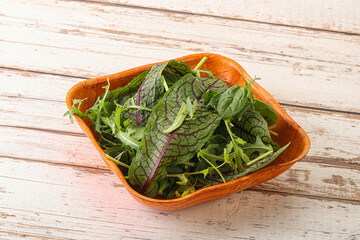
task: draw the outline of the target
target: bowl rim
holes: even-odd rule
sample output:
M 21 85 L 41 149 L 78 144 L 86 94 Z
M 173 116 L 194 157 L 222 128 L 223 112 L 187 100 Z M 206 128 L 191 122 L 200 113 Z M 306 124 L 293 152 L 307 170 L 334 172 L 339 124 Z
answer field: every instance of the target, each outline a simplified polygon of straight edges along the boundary
M 90 128 L 83 119 L 74 114 L 74 116 L 79 125 L 89 138 L 110 170 L 118 176 L 131 195 L 140 199 L 146 202 L 156 203 L 158 204 L 177 203 L 189 200 L 197 197 L 216 188 L 234 185 L 238 185 L 242 182 L 268 171 L 271 171 L 276 168 L 289 167 L 306 156 L 310 148 L 310 139 L 304 130 L 291 118 L 274 98 L 263 88 L 257 83 L 257 82 L 253 82 L 252 88 L 256 88 L 260 94 L 270 102 L 273 108 L 275 108 L 276 112 L 280 113 L 289 124 L 295 125 L 298 130 L 299 135 L 301 135 L 304 143 L 304 147 L 300 153 L 293 159 L 289 161 L 270 166 L 267 166 L 244 176 L 230 181 L 200 189 L 184 197 L 169 199 L 165 199 L 151 198 L 141 194 L 132 188 L 116 164 L 112 161 L 105 157 L 103 149 L 100 146 Z M 120 77 L 132 73 L 136 70 L 140 72 L 147 69 L 156 64 L 166 63 L 169 60 L 147 64 L 109 75 L 88 79 L 75 84 L 68 92 L 66 96 L 66 103 L 69 110 L 71 109 L 74 95 L 85 86 L 85 81 L 87 85 L 91 84 L 102 85 L 106 84 L 108 77 L 110 82 Z M 196 57 L 200 59 L 203 57 L 218 57 L 223 59 L 240 69 L 243 75 L 246 80 L 252 79 L 239 63 L 227 57 L 218 54 L 210 53 L 196 53 L 176 58 L 173 60 L 182 61 Z

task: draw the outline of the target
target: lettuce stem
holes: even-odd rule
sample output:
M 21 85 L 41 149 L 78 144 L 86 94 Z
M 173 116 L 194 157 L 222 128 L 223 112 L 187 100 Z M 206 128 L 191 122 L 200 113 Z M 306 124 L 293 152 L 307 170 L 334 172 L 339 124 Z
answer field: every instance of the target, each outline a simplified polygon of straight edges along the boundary
M 163 75 L 161 75 L 161 77 L 166 93 L 169 89 L 169 88 L 165 79 Z
M 105 157 L 109 158 L 111 160 L 116 164 L 129 169 L 130 167 L 130 166 L 114 158 L 107 154 L 105 154 Z
M 272 151 L 274 150 L 269 150 L 271 151 L 266 152 L 263 154 L 254 159 L 249 162 L 246 163 L 248 166 L 260 160 L 265 158 L 274 152 Z
M 195 70 L 199 70 L 201 66 L 202 66 L 207 59 L 207 57 L 203 57 L 201 60 L 194 69 Z

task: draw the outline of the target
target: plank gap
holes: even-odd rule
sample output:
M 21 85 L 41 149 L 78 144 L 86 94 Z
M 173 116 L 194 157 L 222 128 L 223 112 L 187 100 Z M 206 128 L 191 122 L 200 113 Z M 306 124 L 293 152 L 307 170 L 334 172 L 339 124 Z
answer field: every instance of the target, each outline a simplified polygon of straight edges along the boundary
M 334 197 L 330 197 L 315 195 L 304 194 L 298 193 L 293 193 L 278 191 L 271 190 L 265 189 L 253 188 L 244 189 L 247 191 L 261 192 L 264 193 L 264 192 L 278 195 L 289 196 L 298 196 L 310 199 L 323 200 L 329 201 L 329 200 L 356 205 L 360 205 L 360 200 L 348 199 Z
M 57 161 L 40 159 L 29 158 L 13 156 L 5 155 L 0 155 L 0 158 L 6 158 L 14 160 L 24 161 L 40 163 L 52 165 L 58 165 L 70 167 L 81 168 L 97 170 L 104 172 L 111 172 L 110 168 L 98 166 L 94 165 L 82 164 L 78 164 L 70 162 Z
M 64 74 L 49 72 L 42 71 L 38 70 L 24 69 L 11 67 L 0 65 L 0 69 L 16 71 L 29 72 L 31 73 L 44 74 L 55 76 L 59 76 L 71 78 L 83 79 L 85 80 L 90 78 L 88 77 L 78 76 L 74 75 Z
M 11 128 L 25 129 L 29 130 L 45 132 L 50 133 L 64 135 L 79 137 L 85 137 L 87 136 L 83 133 L 74 132 L 66 131 L 51 129 L 38 128 L 32 127 L 21 126 L 9 125 L 4 125 L 0 124 L 0 127 Z

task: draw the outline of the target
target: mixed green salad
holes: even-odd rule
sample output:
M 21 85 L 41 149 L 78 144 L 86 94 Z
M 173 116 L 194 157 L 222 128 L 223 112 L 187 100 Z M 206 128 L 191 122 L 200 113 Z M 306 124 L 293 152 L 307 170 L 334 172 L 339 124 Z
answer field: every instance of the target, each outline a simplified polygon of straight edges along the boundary
M 237 85 L 228 88 L 224 81 L 216 77 L 209 71 L 199 69 L 207 58 L 203 58 L 195 68 L 191 69 L 186 62 L 172 60 L 166 63 L 153 66 L 133 79 L 128 85 L 109 91 L 110 83 L 105 87 L 105 93 L 99 97 L 93 107 L 84 112 L 79 111 L 82 102 L 87 99 L 75 99 L 71 110 L 65 113 L 72 121 L 72 113 L 80 117 L 90 119 L 99 136 L 98 144 L 103 148 L 107 158 L 116 163 L 132 187 L 144 196 L 170 199 L 176 197 L 182 197 L 202 188 L 233 180 L 255 171 L 269 164 L 287 148 L 290 143 L 282 147 L 272 140 L 271 135 L 276 133 L 271 130 L 278 118 L 276 112 L 267 103 L 254 99 L 251 87 L 256 78 L 249 83 L 244 80 L 245 88 Z M 203 73 L 209 77 L 199 76 Z

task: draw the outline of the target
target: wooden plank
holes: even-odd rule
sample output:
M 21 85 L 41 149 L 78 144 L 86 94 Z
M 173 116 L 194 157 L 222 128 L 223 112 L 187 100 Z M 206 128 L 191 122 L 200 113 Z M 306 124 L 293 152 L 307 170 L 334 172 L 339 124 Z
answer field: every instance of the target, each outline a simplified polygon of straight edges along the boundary
M 1 79 L 3 86 L 0 90 L 0 100 L 3 117 L 0 121 L 0 125 L 18 126 L 29 128 L 35 128 L 79 133 L 82 132 L 76 124 L 71 124 L 68 119 L 62 117 L 63 113 L 67 110 L 64 101 L 67 90 L 82 79 L 27 72 L 1 69 L 1 73 L 4 77 Z M 360 147 L 360 141 L 354 141 L 354 139 L 360 139 L 360 133 L 357 127 L 360 122 L 358 115 L 323 111 L 325 112 L 312 111 L 305 109 L 284 106 L 292 118 L 302 126 L 308 134 L 312 142 L 312 146 L 309 153 L 311 156 L 324 157 L 332 157 L 346 159 L 352 162 L 357 162 L 358 156 L 357 151 Z M 340 94 L 337 98 L 343 98 Z M 16 146 L 16 139 L 14 143 Z
M 0 158 L 0 174 L 1 182 L 6 181 L 6 185 L 1 185 L 0 206 L 1 215 L 7 221 L 2 221 L 1 232 L 8 238 L 22 234 L 40 238 L 47 236 L 52 238 L 73 239 L 112 239 L 116 238 L 149 239 L 171 238 L 176 239 L 262 239 L 266 238 L 275 239 L 355 239 L 360 236 L 358 230 L 360 209 L 360 205 L 356 202 L 301 196 L 292 196 L 270 192 L 266 193 L 252 190 L 243 191 L 223 199 L 203 204 L 176 212 L 164 212 L 150 209 L 143 206 L 133 200 L 115 177 L 106 172 L 70 167 L 16 161 L 12 159 Z
M 269 191 L 272 190 L 278 192 L 282 192 L 315 196 L 317 196 L 355 200 L 360 200 L 360 181 L 359 174 L 360 168 L 354 169 L 344 169 L 339 166 L 334 166 L 323 163 L 313 163 L 311 162 L 314 157 L 307 157 L 306 161 L 301 161 L 297 163 L 287 171 L 281 175 L 269 181 L 259 185 L 253 188 Z
M 307 28 L 323 29 L 324 30 L 360 34 L 360 20 L 358 12 L 360 6 L 358 1 L 335 1 L 337 0 L 327 1 L 321 0 L 313 1 L 309 0 L 305 1 L 298 0 L 285 4 L 280 0 L 260 1 L 232 0 L 224 2 L 220 0 L 196 1 L 178 1 L 174 0 L 170 1 L 162 0 L 143 1 L 139 0 L 100 0 L 101 2 L 157 9 L 186 12 L 194 14 L 200 14 L 230 18 L 247 21 L 263 22 L 273 24 L 297 26 Z
M 51 74 L 39 73 L 37 72 L 21 71 L 10 69 L 4 69 L 0 68 L 0 75 L 2 76 L 0 82 L 2 86 L 0 90 L 0 96 L 8 97 L 9 99 L 20 98 L 18 99 L 24 98 L 28 99 L 28 98 L 36 100 L 52 102 L 64 102 L 66 97 L 67 91 L 73 86 L 77 83 L 85 80 L 85 79 L 74 77 L 60 76 Z
M 70 121 L 62 116 L 66 110 L 65 103 L 50 103 L 46 101 L 19 98 L 11 99 L 0 97 L 1 110 L 3 118 L 0 121 L 0 125 L 4 127 L 0 129 L 0 139 L 7 142 L 8 146 L 4 149 L 10 154 L 18 154 L 19 140 L 22 144 L 22 147 L 28 146 L 29 151 L 35 143 L 40 145 L 43 137 L 59 146 L 59 151 L 62 151 L 61 141 L 74 145 L 77 141 L 81 141 L 82 148 L 89 143 L 82 133 L 82 131 L 77 124 L 71 124 Z M 358 150 L 360 146 L 360 131 L 358 127 L 360 123 L 360 119 L 357 115 L 329 112 L 323 112 L 309 111 L 306 109 L 285 106 L 285 109 L 294 120 L 306 131 L 310 138 L 312 145 L 308 155 L 318 157 L 340 158 L 345 160 L 350 163 L 358 163 L 359 159 Z M 33 135 L 40 136 L 33 140 Z M 59 135 L 68 135 L 63 137 Z M 72 135 L 77 136 L 73 138 Z
M 40 131 L 35 129 L 26 129 L 1 126 L 0 129 L 0 155 L 13 157 L 14 158 L 29 158 L 35 161 L 50 161 L 56 163 L 96 167 L 105 168 L 103 161 L 96 150 L 92 145 L 89 139 L 84 135 L 75 136 L 62 133 L 57 133 L 44 131 Z
M 109 74 L 147 63 L 174 58 L 190 53 L 202 51 L 220 53 L 234 59 L 243 65 L 251 75 L 257 75 L 265 79 L 259 83 L 273 94 L 279 101 L 283 102 L 360 112 L 360 107 L 355 103 L 360 101 L 360 97 L 355 90 L 359 88 L 358 77 L 360 73 L 359 59 L 360 53 L 359 45 L 360 37 L 323 32 L 316 33 L 303 29 L 258 24 L 254 23 L 177 13 L 171 14 L 161 11 L 155 11 L 133 8 L 116 7 L 86 2 L 59 2 L 55 5 L 47 2 L 41 4 L 22 1 L 12 2 L 2 7 L 6 13 L 0 17 L 2 24 L 0 31 L 8 33 L 3 35 L 0 50 L 1 61 L 8 67 L 22 68 L 88 77 Z M 339 98 L 339 92 L 345 92 L 345 96 Z M 50 13 L 57 17 L 49 17 Z
M 96 151 L 77 125 L 71 123 L 61 116 L 65 110 L 65 102 L 61 102 L 63 91 L 61 87 L 51 87 L 51 85 L 61 86 L 61 80 L 56 76 L 48 76 L 54 78 L 45 78 L 46 75 L 36 74 L 40 76 L 31 77 L 35 86 L 44 86 L 44 88 L 32 89 L 25 84 L 13 84 L 19 88 L 5 88 L 5 93 L 16 96 L 19 92 L 21 96 L 16 98 L 0 97 L 0 104 L 2 108 L 2 117 L 0 123 L 0 143 L 1 141 L 0 154 L 17 159 L 26 159 L 30 158 L 34 161 L 49 161 L 53 163 L 66 164 L 107 169 Z M 357 153 L 359 142 L 352 139 L 360 139 L 360 134 L 355 127 L 359 124 L 359 118 L 354 115 L 335 113 L 318 114 L 320 112 L 304 110 L 298 108 L 286 107 L 289 113 L 308 133 L 312 141 L 312 148 L 310 149 L 308 162 L 321 156 L 322 160 L 314 165 L 305 163 L 300 166 L 296 165 L 286 175 L 276 179 L 274 184 L 266 185 L 266 189 L 275 189 L 287 192 L 300 192 L 307 194 L 355 199 L 359 198 L 358 187 L 356 175 L 358 170 L 357 164 L 359 160 Z M 41 100 L 43 90 L 53 93 L 44 96 L 47 98 L 54 98 L 53 102 L 48 101 L 52 99 Z M 336 170 L 346 163 L 351 165 L 348 170 Z M 67 81 L 62 85 L 72 85 L 72 80 L 76 82 L 77 78 Z M 344 137 L 343 132 L 351 133 L 352 137 Z M 328 164 L 330 168 L 322 169 L 324 164 Z M 304 181 L 310 176 L 310 182 Z M 339 184 L 334 180 L 339 179 Z M 319 123 L 314 126 L 314 122 Z M 294 179 L 293 175 L 298 176 Z
M 90 167 L 96 169 L 96 168 L 107 169 L 100 156 L 87 138 L 79 136 L 66 135 L 43 131 L 28 129 L 5 127 L 0 127 L 0 156 L 7 157 L 17 160 L 27 160 L 37 162 L 48 162 L 54 164 Z M 294 166 L 286 173 L 264 185 L 260 189 L 272 190 L 282 192 L 308 194 L 327 197 L 360 200 L 360 181 L 359 174 L 360 168 L 357 164 L 360 159 L 354 158 L 349 160 L 339 157 L 334 157 L 331 159 L 337 159 L 342 161 L 337 164 L 324 158 L 321 162 L 312 162 L 312 158 L 317 158 L 310 152 L 307 160 L 299 163 Z M 350 147 L 357 148 L 356 144 Z M 344 160 L 349 166 L 344 165 Z

